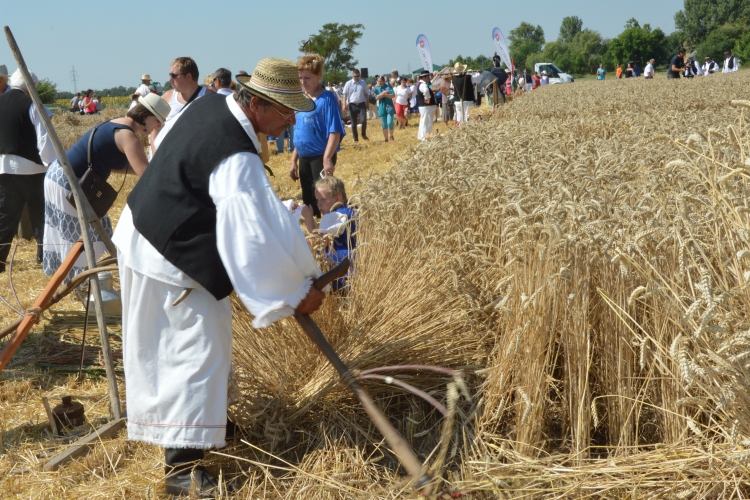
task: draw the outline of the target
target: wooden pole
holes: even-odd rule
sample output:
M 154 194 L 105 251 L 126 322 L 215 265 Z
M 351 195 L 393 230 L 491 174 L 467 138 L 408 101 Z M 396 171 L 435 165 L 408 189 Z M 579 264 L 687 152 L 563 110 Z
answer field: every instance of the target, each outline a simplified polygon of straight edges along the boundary
M 42 310 L 45 308 L 64 279 L 70 271 L 83 250 L 83 245 L 81 241 L 76 242 L 66 258 L 51 279 L 41 294 L 34 303 L 30 312 L 22 317 L 20 324 L 13 334 L 9 341 L 5 344 L 0 352 L 0 372 L 5 368 L 25 337 L 31 329 L 37 322 Z
M 42 103 L 19 48 L 9 27 L 5 25 L 4 30 L 11 50 L 15 58 L 26 85 L 28 93 L 32 99 L 39 115 L 43 122 L 71 188 L 76 204 L 88 268 L 92 269 L 96 267 L 96 259 L 87 221 L 92 223 L 107 247 L 111 255 L 116 255 L 116 249 L 94 213 L 88 201 L 83 195 L 79 184 L 60 141 Z M 100 285 L 97 276 L 91 278 L 92 290 L 94 294 L 96 317 L 102 345 L 102 350 L 108 383 L 112 414 L 115 419 L 121 418 L 121 410 L 119 394 L 102 302 Z
M 432 478 L 423 471 L 423 465 L 405 440 L 378 408 L 368 393 L 364 390 L 346 365 L 341 359 L 327 340 L 322 332 L 309 315 L 305 315 L 295 312 L 294 317 L 308 336 L 317 346 L 340 375 L 342 383 L 350 388 L 369 416 L 376 427 L 381 433 L 416 484 L 417 489 L 426 495 L 430 494 L 432 487 L 431 482 Z M 322 291 L 329 283 L 345 275 L 349 267 L 349 259 L 344 259 L 340 264 L 314 281 L 313 286 Z

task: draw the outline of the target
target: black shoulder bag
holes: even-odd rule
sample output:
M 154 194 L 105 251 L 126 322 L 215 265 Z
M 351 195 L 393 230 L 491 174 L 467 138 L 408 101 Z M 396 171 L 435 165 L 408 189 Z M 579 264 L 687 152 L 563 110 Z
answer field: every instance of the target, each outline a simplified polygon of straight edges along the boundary
M 84 196 L 89 202 L 98 218 L 102 218 L 106 214 L 113 204 L 117 197 L 119 191 L 115 191 L 113 187 L 107 183 L 105 179 L 94 171 L 92 167 L 92 144 L 94 135 L 99 126 L 98 124 L 92 131 L 88 143 L 88 169 L 78 181 Z M 72 190 L 66 198 L 72 206 L 76 208 Z

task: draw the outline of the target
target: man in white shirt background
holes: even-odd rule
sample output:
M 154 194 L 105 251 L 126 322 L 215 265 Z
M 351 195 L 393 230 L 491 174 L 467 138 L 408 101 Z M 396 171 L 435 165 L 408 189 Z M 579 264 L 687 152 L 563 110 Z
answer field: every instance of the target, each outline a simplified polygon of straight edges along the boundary
M 228 69 L 224 68 L 218 68 L 213 74 L 212 88 L 219 94 L 224 95 L 230 95 L 233 93 L 230 87 L 232 79 L 231 73 Z
M 654 63 L 655 65 L 655 60 L 651 58 L 646 66 L 644 73 L 644 78 L 647 79 L 653 79 L 655 74 Z
M 725 50 L 725 59 L 722 71 L 724 73 L 730 73 L 735 72 L 739 70 L 739 61 L 732 54 L 730 50 Z
M 713 60 L 711 56 L 705 56 L 705 62 L 703 66 L 703 75 L 709 75 L 714 74 L 719 72 L 719 68 L 718 64 Z
M 141 85 L 136 89 L 135 94 L 145 97 L 151 92 L 150 88 L 151 78 L 149 74 L 143 74 L 141 78 Z
M 8 79 L 9 77 L 7 67 L 6 65 L 0 65 L 0 95 L 1 95 L 8 91 L 10 87 L 8 85 Z
M 355 143 L 358 142 L 357 119 L 361 116 L 362 127 L 361 131 L 363 140 L 369 140 L 367 136 L 367 111 L 369 110 L 368 91 L 366 83 L 361 79 L 359 70 L 355 69 L 352 72 L 352 79 L 345 84 L 343 91 L 344 100 L 342 108 L 342 115 L 348 110 L 351 118 L 353 139 Z
M 26 84 L 20 72 L 16 70 L 10 78 L 11 90 L 0 95 L 0 272 L 4 272 L 11 244 L 16 233 L 22 215 L 24 204 L 28 206 L 33 233 L 38 246 L 37 259 L 41 263 L 44 228 L 44 182 L 47 166 L 56 159 L 56 155 L 41 118 L 28 94 Z M 33 85 L 38 85 L 38 78 L 32 73 Z
M 417 89 L 417 105 L 419 109 L 420 117 L 420 122 L 418 132 L 418 140 L 422 141 L 429 137 L 432 131 L 432 127 L 436 108 L 437 108 L 434 94 L 431 88 L 431 72 L 424 70 L 419 76 L 420 82 Z

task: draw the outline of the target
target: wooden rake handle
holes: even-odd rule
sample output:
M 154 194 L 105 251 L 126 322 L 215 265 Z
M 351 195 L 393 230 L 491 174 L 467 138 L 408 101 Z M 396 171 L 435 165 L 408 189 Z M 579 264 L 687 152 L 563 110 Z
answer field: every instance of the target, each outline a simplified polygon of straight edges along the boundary
M 406 441 L 381 412 L 367 392 L 362 388 L 354 376 L 329 343 L 322 332 L 309 315 L 295 313 L 295 318 L 307 335 L 318 347 L 341 376 L 341 382 L 350 388 L 369 416 L 412 478 L 416 483 L 417 489 L 422 490 L 425 494 L 429 494 L 431 477 L 423 471 L 423 465 Z M 333 281 L 345 275 L 350 265 L 347 257 L 336 267 L 315 280 L 313 285 L 320 290 Z
M 83 242 L 79 239 L 74 245 L 68 255 L 36 301 L 32 307 L 31 311 L 40 311 L 46 308 L 59 286 L 73 267 L 77 259 L 83 251 Z M 29 313 L 24 317 L 12 336 L 0 352 L 0 372 L 5 368 L 27 334 L 38 320 L 38 315 Z

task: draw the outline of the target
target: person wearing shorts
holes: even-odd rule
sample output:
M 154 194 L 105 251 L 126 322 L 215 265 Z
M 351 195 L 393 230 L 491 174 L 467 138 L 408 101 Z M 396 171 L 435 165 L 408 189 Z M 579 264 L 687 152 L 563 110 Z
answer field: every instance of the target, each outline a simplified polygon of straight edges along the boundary
M 409 102 L 412 96 L 412 92 L 407 84 L 407 78 L 402 78 L 399 86 L 394 89 L 395 95 L 395 103 L 394 103 L 396 114 L 396 118 L 399 129 L 404 129 L 408 122 L 405 112 L 409 109 Z

